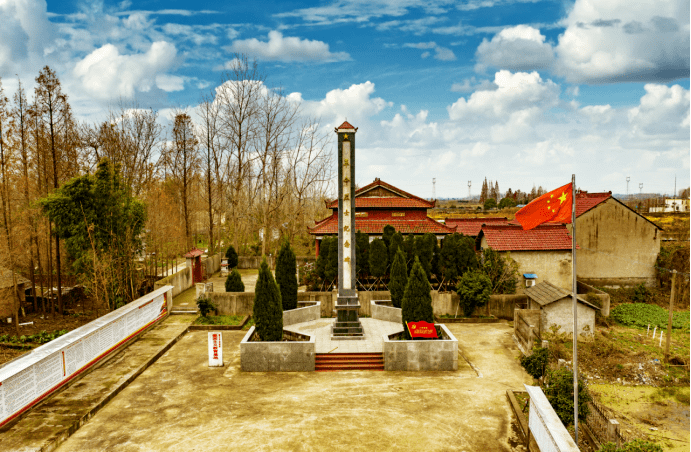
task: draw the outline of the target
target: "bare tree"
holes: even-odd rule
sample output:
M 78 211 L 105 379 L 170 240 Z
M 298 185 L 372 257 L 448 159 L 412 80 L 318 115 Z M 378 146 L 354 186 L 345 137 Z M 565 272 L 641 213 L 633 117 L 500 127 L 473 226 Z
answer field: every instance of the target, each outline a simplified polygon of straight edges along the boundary
M 200 104 L 198 108 L 198 112 L 201 119 L 201 123 L 198 129 L 199 142 L 200 142 L 203 152 L 201 165 L 205 184 L 207 205 L 208 221 L 209 254 L 213 254 L 216 248 L 215 244 L 214 227 L 214 183 L 221 188 L 222 185 L 220 176 L 221 160 L 223 152 L 223 146 L 219 139 L 218 120 L 219 122 L 218 105 L 211 98 L 205 97 Z

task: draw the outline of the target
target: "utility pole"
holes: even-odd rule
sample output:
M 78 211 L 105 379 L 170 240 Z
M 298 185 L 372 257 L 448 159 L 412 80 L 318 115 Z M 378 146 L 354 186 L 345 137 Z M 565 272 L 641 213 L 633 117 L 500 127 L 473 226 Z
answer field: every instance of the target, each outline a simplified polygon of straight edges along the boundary
M 642 199 L 642 193 L 643 183 L 639 183 L 639 195 Z
M 433 188 L 432 199 L 435 200 L 436 200 L 436 178 L 433 178 Z
M 671 337 L 672 330 L 673 310 L 674 302 L 677 271 L 673 269 L 672 275 L 671 288 L 671 292 L 669 306 L 669 314 L 668 319 L 667 334 L 665 348 L 665 360 L 669 363 L 669 352 Z
M 470 202 L 471 196 L 471 181 L 468 181 L 468 199 Z
M 630 176 L 627 176 L 626 179 L 627 186 L 626 191 L 626 196 L 628 202 L 629 194 L 629 186 Z

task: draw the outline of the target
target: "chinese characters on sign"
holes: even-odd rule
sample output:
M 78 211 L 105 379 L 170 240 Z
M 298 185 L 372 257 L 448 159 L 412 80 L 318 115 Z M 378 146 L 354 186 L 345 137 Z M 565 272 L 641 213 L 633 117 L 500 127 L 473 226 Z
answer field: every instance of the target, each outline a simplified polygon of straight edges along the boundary
M 438 336 L 435 326 L 433 323 L 422 321 L 417 322 L 406 322 L 410 335 L 413 339 L 417 337 L 422 338 L 437 338 Z
M 348 134 L 344 134 L 342 145 L 342 160 L 341 164 L 342 168 L 342 191 L 343 195 L 342 200 L 342 225 L 343 238 L 342 242 L 343 270 L 343 275 L 342 288 L 347 289 L 352 289 L 351 272 L 351 250 L 349 241 L 351 228 L 351 209 L 352 211 L 351 200 L 352 196 L 351 189 L 351 168 L 350 163 L 351 145 Z
M 209 359 L 209 367 L 223 367 L 222 346 L 222 336 L 221 332 L 209 332 L 208 335 Z

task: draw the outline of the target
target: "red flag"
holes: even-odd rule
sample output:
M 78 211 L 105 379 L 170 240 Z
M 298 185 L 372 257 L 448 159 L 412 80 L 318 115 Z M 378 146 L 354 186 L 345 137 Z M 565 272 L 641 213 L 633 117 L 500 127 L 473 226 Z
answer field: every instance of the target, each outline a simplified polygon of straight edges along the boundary
M 572 184 L 570 183 L 557 189 L 547 193 L 532 201 L 516 213 L 515 218 L 522 226 L 524 230 L 528 230 L 546 222 L 570 223 L 572 214 Z

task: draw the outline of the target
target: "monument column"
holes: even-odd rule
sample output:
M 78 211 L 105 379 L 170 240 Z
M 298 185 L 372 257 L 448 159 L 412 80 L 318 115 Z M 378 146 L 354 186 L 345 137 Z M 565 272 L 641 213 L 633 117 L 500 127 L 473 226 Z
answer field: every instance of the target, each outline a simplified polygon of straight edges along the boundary
M 332 329 L 332 339 L 363 339 L 364 335 L 358 312 L 360 305 L 356 289 L 355 240 L 355 181 L 355 134 L 357 129 L 345 121 L 341 126 L 335 129 L 338 137 L 338 237 L 338 294 L 336 306 L 337 318 Z

